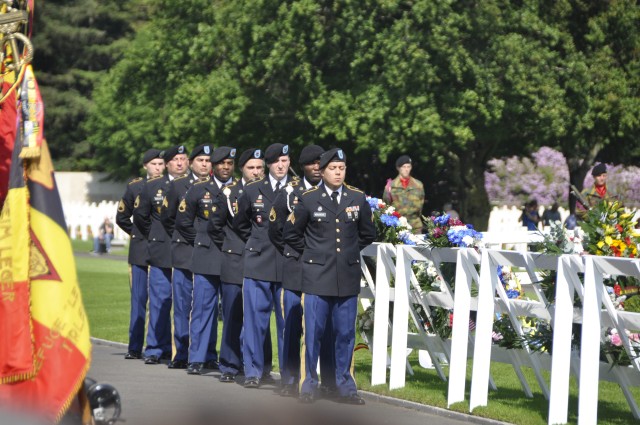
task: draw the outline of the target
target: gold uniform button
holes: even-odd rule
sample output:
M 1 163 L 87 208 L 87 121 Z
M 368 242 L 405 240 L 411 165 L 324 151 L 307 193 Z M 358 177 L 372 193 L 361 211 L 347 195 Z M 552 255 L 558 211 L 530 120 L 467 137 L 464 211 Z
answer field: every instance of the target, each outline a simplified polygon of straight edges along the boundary
M 340 233 L 340 229 L 336 229 L 336 232 L 339 233 Z
M 232 252 L 229 248 L 228 252 L 231 253 Z
M 338 223 L 341 221 L 338 219 L 336 219 L 336 222 Z
M 286 256 L 289 256 L 290 254 L 291 253 L 286 253 Z
M 339 244 L 340 240 L 338 237 L 336 240 Z
M 156 241 L 156 238 L 151 239 L 154 241 Z
M 180 239 L 177 239 L 177 242 L 180 242 Z
M 337 252 L 340 252 L 340 248 L 337 248 Z
M 309 259 L 309 263 L 312 263 L 313 262 L 312 258 L 310 261 Z
M 250 251 L 252 251 L 252 248 L 250 248 Z

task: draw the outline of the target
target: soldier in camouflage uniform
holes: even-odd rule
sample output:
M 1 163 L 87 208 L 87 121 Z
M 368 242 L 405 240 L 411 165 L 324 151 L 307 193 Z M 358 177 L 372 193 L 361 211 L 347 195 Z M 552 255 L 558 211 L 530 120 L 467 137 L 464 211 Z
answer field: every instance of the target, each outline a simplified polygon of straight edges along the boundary
M 579 218 L 582 219 L 586 218 L 587 209 L 592 208 L 604 200 L 615 199 L 619 198 L 615 194 L 608 190 L 606 185 L 607 175 L 607 169 L 605 163 L 599 163 L 593 167 L 591 173 L 594 179 L 594 185 L 581 191 L 581 199 L 588 204 L 584 206 L 582 201 L 579 201 L 576 205 L 576 213 Z
M 383 196 L 383 200 L 388 204 L 393 206 L 402 216 L 406 217 L 409 223 L 412 227 L 412 232 L 417 234 L 422 233 L 422 229 L 423 225 L 421 220 L 422 210 L 425 198 L 423 183 L 416 179 L 410 176 L 412 168 L 412 161 L 410 157 L 406 155 L 401 155 L 396 162 L 396 168 L 398 169 L 399 175 L 393 180 L 389 179 L 386 184 Z

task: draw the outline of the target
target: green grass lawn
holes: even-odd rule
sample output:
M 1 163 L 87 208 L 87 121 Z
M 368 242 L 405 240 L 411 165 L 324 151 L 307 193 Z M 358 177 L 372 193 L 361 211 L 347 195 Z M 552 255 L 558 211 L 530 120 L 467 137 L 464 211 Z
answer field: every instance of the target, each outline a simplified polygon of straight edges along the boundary
M 84 257 L 76 257 L 79 280 L 87 313 L 90 323 L 92 336 L 99 338 L 126 343 L 128 339 L 129 303 L 129 289 L 128 266 L 125 261 L 102 257 Z M 511 367 L 500 363 L 491 363 L 491 373 L 498 387 L 497 391 L 489 393 L 488 407 L 475 409 L 473 414 L 479 416 L 526 425 L 546 424 L 548 404 L 538 387 L 532 371 L 528 369 L 524 369 L 534 394 L 532 399 L 525 398 L 517 378 Z M 418 366 L 417 356 L 413 353 L 410 360 L 415 372 L 414 376 L 407 376 L 406 388 L 390 391 L 387 385 L 371 386 L 371 354 L 366 350 L 358 350 L 355 355 L 356 378 L 359 388 L 372 392 L 443 408 L 447 408 L 447 383 L 441 381 L 434 370 L 426 370 Z M 629 424 L 635 421 L 621 391 L 617 385 L 601 381 L 599 389 L 598 423 L 607 424 Z M 572 378 L 570 390 L 570 423 L 577 423 L 577 399 L 578 388 L 576 382 Z M 275 324 L 272 319 L 272 339 L 274 343 L 274 370 L 277 370 L 277 347 L 275 333 Z M 468 413 L 468 402 L 452 405 L 452 410 Z M 470 386 L 471 363 L 467 370 L 467 399 Z M 640 389 L 634 388 L 635 399 L 640 401 Z M 80 244 L 78 252 L 86 252 Z M 222 328 L 221 323 L 218 328 L 219 338 Z
M 531 400 L 525 397 L 515 373 L 512 367 L 503 363 L 491 362 L 491 373 L 498 387 L 497 391 L 489 391 L 488 406 L 474 409 L 473 415 L 526 425 L 547 424 L 548 404 L 538 386 L 533 371 L 528 368 L 522 369 L 535 396 Z M 359 388 L 376 393 L 438 407 L 447 408 L 447 383 L 442 381 L 434 369 L 424 369 L 419 366 L 416 353 L 409 357 L 415 376 L 407 376 L 406 386 L 401 389 L 389 390 L 387 385 L 371 386 L 371 353 L 365 350 L 358 350 L 355 355 L 356 377 Z M 621 390 L 617 385 L 607 382 L 600 382 L 599 391 L 598 424 L 628 424 L 636 422 L 632 415 Z M 578 384 L 572 376 L 570 386 L 569 423 L 577 423 L 578 399 Z M 468 403 L 472 365 L 470 360 L 467 369 L 466 397 L 467 401 L 453 405 L 450 410 L 466 413 L 470 413 Z M 640 389 L 632 388 L 636 401 L 640 401 Z M 549 382 L 549 373 L 544 373 L 548 384 Z
M 104 339 L 121 342 L 128 342 L 128 334 L 130 303 L 129 286 L 129 267 L 125 261 L 106 258 L 88 257 L 76 257 L 76 262 L 78 273 L 78 277 L 89 322 L 92 336 Z
M 76 240 L 72 239 L 71 241 L 73 250 L 74 252 L 83 253 L 88 253 L 93 251 L 93 240 Z M 128 255 L 128 243 L 123 247 L 116 246 L 112 247 L 111 254 L 114 255 Z

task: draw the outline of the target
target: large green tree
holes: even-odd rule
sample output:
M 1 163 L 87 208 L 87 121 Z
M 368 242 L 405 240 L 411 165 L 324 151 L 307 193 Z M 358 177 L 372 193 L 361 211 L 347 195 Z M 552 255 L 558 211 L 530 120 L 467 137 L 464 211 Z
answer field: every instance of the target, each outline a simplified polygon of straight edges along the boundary
M 124 2 L 112 0 L 49 0 L 36 3 L 33 36 L 35 51 L 34 64 L 46 109 L 45 120 L 45 134 L 58 169 L 87 169 L 92 163 L 91 145 L 87 141 L 87 134 L 82 125 L 92 105 L 91 99 L 93 88 L 99 76 L 120 59 L 127 37 L 133 35 L 136 22 L 143 16 L 144 10 L 138 2 Z
M 638 7 L 631 1 L 614 1 L 590 8 L 579 2 L 498 1 L 382 1 L 256 0 L 207 2 L 196 0 L 177 2 L 161 1 L 147 26 L 139 33 L 122 61 L 114 67 L 95 95 L 97 109 L 90 122 L 91 138 L 98 155 L 115 175 L 129 175 L 138 169 L 140 151 L 154 144 L 161 147 L 181 141 L 193 145 L 207 141 L 241 148 L 281 141 L 291 144 L 296 152 L 306 143 L 344 147 L 350 159 L 348 180 L 372 194 L 380 194 L 386 178 L 393 177 L 395 156 L 407 152 L 416 160 L 415 174 L 426 183 L 430 209 L 439 209 L 445 199 L 455 195 L 462 216 L 482 229 L 489 214 L 483 174 L 487 160 L 494 156 L 522 153 L 544 144 L 560 146 L 567 157 L 584 158 L 596 142 L 603 146 L 614 141 L 629 144 L 638 133 L 638 123 L 628 118 L 640 109 L 632 99 L 639 85 L 637 72 L 619 70 L 637 62 L 637 45 L 625 38 L 625 47 L 636 46 L 636 51 L 614 59 L 607 46 L 618 37 L 601 23 L 625 22 L 627 33 L 638 34 Z M 613 90 L 614 96 L 626 95 L 625 107 L 618 107 L 609 99 Z M 615 125 L 606 125 L 606 114 L 615 118 Z M 604 72 L 610 75 L 609 81 L 599 81 Z

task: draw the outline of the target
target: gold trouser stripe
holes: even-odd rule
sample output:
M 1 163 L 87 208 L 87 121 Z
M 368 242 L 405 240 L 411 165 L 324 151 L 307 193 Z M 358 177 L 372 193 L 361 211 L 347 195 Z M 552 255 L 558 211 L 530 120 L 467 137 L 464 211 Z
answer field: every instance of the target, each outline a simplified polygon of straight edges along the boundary
M 284 297 L 285 289 L 281 287 L 280 304 L 281 309 L 281 313 L 283 321 L 285 320 L 285 314 L 284 301 Z M 283 331 L 284 333 L 284 328 Z M 286 327 L 286 324 L 285 325 Z
M 150 299 L 149 295 L 150 291 L 150 266 L 146 266 L 146 272 L 147 280 L 146 278 L 147 294 L 147 305 L 145 306 L 146 310 L 145 327 L 146 325 L 145 337 L 147 334 L 149 326 L 150 304 Z
M 303 292 L 301 295 L 302 321 L 302 334 L 301 339 L 302 341 L 300 351 L 300 373 L 299 388 L 299 392 L 301 392 L 303 383 L 305 379 L 306 375 L 306 351 L 305 336 L 306 332 L 305 328 L 304 307 L 304 299 L 305 295 Z
M 355 384 L 354 366 L 355 368 L 355 330 L 357 322 L 357 313 L 356 315 L 356 319 L 354 322 L 354 351 L 352 351 L 351 356 L 352 356 L 350 368 L 350 374 Z
M 173 267 L 172 271 L 170 283 L 171 288 L 172 300 L 172 307 L 170 319 L 171 323 L 171 331 L 172 339 L 171 337 L 172 345 L 172 352 L 171 361 L 177 353 L 175 341 L 175 302 L 173 302 L 175 299 L 175 293 L 174 276 L 175 270 Z

